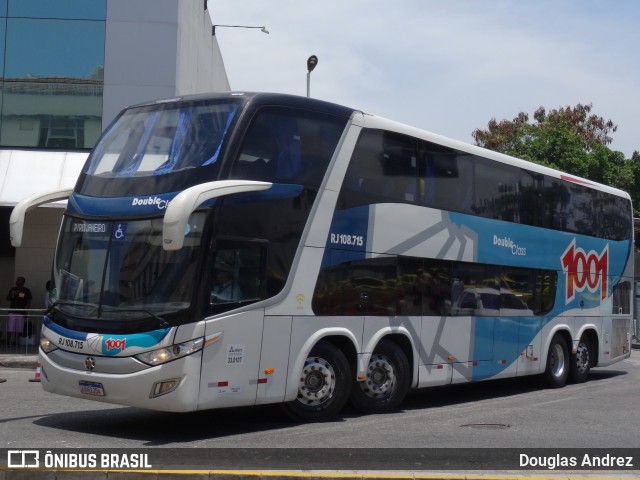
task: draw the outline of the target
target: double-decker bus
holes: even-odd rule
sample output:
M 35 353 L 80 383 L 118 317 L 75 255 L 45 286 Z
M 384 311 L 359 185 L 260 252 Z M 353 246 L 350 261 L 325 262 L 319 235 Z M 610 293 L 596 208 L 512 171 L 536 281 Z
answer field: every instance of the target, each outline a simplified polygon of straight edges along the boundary
M 633 234 L 631 201 L 625 192 L 348 108 L 312 99 L 276 94 L 225 93 L 158 101 L 125 109 L 106 130 L 88 158 L 73 191 L 50 192 L 25 200 L 14 209 L 10 225 L 13 244 L 20 245 L 24 213 L 38 204 L 68 197 L 53 266 L 53 305 L 44 318 L 40 348 L 43 389 L 59 394 L 164 411 L 183 411 L 277 403 L 294 419 L 312 421 L 336 416 L 348 401 L 364 413 L 382 412 L 397 408 L 411 388 L 538 374 L 553 388 L 586 380 L 591 367 L 606 366 L 630 356 L 632 324 Z

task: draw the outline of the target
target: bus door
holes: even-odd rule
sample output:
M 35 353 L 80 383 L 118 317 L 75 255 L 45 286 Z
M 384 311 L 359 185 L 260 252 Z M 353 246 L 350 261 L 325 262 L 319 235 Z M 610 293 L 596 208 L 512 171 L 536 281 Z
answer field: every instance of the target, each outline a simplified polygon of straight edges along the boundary
M 542 317 L 538 316 L 519 317 L 520 326 L 519 331 L 519 358 L 517 368 L 517 376 L 539 373 L 544 369 L 546 359 L 541 359 L 541 341 L 533 341 L 541 330 L 542 326 Z

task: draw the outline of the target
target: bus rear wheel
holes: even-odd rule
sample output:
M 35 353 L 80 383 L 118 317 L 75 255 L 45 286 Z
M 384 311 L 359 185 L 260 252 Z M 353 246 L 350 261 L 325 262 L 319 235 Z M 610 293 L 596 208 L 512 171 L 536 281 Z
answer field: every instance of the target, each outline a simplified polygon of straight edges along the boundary
M 381 413 L 393 410 L 403 401 L 410 386 L 409 363 L 404 351 L 391 341 L 383 339 L 376 347 L 370 359 L 367 369 L 366 379 L 355 383 L 352 388 L 350 402 L 356 409 L 363 413 Z
M 581 383 L 586 381 L 589 375 L 591 364 L 591 344 L 588 338 L 583 335 L 580 340 L 575 355 L 571 356 L 570 380 L 574 383 Z
M 560 334 L 555 334 L 551 341 L 547 357 L 546 369 L 544 375 L 545 385 L 550 388 L 560 388 L 566 385 L 570 370 L 569 361 L 569 354 L 567 344 L 564 339 Z
M 351 370 L 348 360 L 342 351 L 333 344 L 326 342 L 320 342 L 313 348 L 305 362 L 299 377 L 298 392 L 296 400 L 283 404 L 282 408 L 285 414 L 294 421 L 321 421 L 326 420 L 338 414 L 348 400 L 351 386 Z

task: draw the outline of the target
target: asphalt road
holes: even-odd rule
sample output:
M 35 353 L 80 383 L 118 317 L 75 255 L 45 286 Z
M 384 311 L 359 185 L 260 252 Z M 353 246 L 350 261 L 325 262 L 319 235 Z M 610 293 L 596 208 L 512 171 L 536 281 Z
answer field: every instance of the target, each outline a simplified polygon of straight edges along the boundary
M 612 366 L 593 370 L 589 382 L 556 390 L 543 389 L 535 378 L 504 380 L 421 390 L 411 393 L 398 412 L 382 415 L 360 415 L 348 409 L 334 421 L 312 424 L 297 424 L 287 421 L 276 406 L 232 409 L 182 414 L 156 412 L 52 395 L 44 392 L 38 384 L 27 381 L 35 375 L 32 370 L 0 369 L 0 378 L 7 379 L 0 387 L 0 448 L 90 448 L 94 449 L 123 448 L 145 449 L 149 447 L 160 448 L 168 465 L 176 462 L 175 449 L 230 448 L 224 466 L 229 469 L 240 455 L 258 455 L 253 459 L 264 464 L 266 448 L 318 450 L 312 455 L 307 455 L 308 465 L 296 459 L 298 468 L 340 468 L 342 463 L 326 459 L 326 448 L 341 449 L 348 457 L 350 449 L 433 448 L 470 449 L 487 448 L 536 449 L 595 449 L 640 448 L 640 401 L 640 351 L 634 350 L 630 359 Z M 384 462 L 384 456 L 376 455 L 376 461 Z

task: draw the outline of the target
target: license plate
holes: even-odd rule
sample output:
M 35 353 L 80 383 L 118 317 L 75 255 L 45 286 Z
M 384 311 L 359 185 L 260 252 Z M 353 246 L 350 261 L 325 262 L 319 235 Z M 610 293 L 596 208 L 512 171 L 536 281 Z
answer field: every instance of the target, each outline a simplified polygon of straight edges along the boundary
M 79 381 L 80 392 L 84 394 L 98 396 L 105 396 L 103 385 L 101 383 L 84 381 Z

